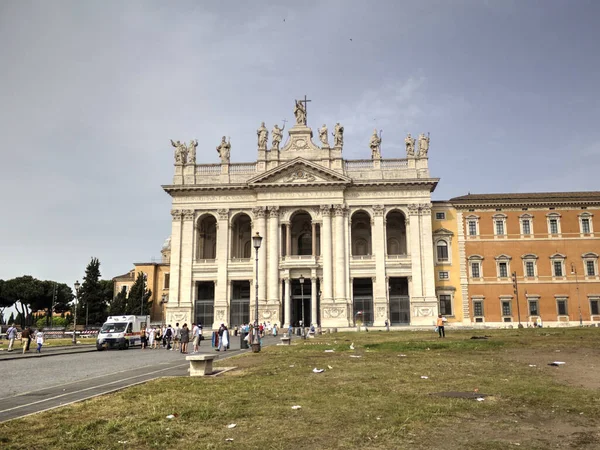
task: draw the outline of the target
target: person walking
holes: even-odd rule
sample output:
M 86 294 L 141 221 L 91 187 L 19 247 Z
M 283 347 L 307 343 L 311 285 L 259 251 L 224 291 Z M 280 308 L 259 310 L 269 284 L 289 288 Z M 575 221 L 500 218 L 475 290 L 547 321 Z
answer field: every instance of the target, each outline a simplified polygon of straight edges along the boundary
M 140 332 L 140 338 L 141 348 L 142 350 L 146 348 L 147 344 L 147 338 L 146 329 L 142 329 Z
M 30 347 L 31 339 L 31 331 L 30 327 L 27 326 L 23 332 L 22 331 L 21 338 L 23 350 L 22 353 L 24 354 L 29 351 Z M 25 340 L 25 344 L 23 344 L 23 340 Z
M 276 322 L 274 325 L 273 323 L 272 332 L 274 337 L 278 336 L 277 335 L 278 328 Z
M 439 338 L 445 338 L 445 325 L 444 327 L 445 322 L 444 319 L 441 314 L 439 314 L 437 320 L 436 325 L 438 330 Z
M 172 326 L 169 324 L 166 329 L 165 333 L 164 334 L 164 338 L 166 342 L 166 349 L 168 350 L 172 350 L 171 342 L 174 334 Z
M 154 327 L 149 327 L 147 328 L 148 342 L 148 348 L 153 349 L 155 344 L 156 331 Z
M 159 327 L 155 327 L 155 334 L 156 332 L 154 343 L 154 348 L 156 349 L 160 349 L 162 342 L 162 337 L 163 339 L 162 333 L 160 325 Z
M 222 331 L 221 336 L 219 341 L 220 345 L 219 349 L 220 348 L 223 348 L 223 351 L 227 351 L 229 347 L 230 338 L 228 329 L 223 323 L 222 325 Z
M 17 330 L 14 323 L 8 328 L 7 333 L 7 338 L 9 342 L 8 348 L 8 352 L 12 352 L 13 348 L 14 342 L 17 336 Z
M 174 336 L 173 341 L 174 339 L 174 345 L 172 349 L 170 350 L 180 351 L 181 329 L 178 322 L 176 325 L 174 329 Z
M 187 354 L 188 353 L 187 349 L 189 341 L 189 328 L 187 327 L 187 323 L 184 323 L 181 330 L 181 353 Z
M 36 333 L 37 353 L 41 353 L 41 351 L 44 341 L 44 335 L 42 331 L 40 330 Z
M 193 353 L 197 353 L 199 349 L 199 328 L 196 323 L 192 323 L 192 335 L 193 349 Z

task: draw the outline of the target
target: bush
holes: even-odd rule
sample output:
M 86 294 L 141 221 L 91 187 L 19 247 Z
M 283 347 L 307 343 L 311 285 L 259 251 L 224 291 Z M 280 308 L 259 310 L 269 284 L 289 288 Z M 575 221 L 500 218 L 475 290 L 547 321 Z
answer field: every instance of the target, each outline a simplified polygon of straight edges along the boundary
M 66 323 L 68 322 L 66 318 L 54 316 L 52 319 L 52 324 L 49 326 L 58 327 L 64 327 L 68 324 Z M 38 329 L 42 329 L 48 326 L 47 323 L 47 319 L 48 318 L 44 317 L 39 319 L 36 322 L 36 326 Z

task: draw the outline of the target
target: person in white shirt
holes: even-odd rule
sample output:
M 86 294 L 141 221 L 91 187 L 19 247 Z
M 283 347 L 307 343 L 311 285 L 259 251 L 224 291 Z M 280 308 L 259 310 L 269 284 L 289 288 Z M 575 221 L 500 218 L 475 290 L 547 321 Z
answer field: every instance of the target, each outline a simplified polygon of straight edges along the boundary
M 179 327 L 179 323 L 176 323 L 176 325 L 174 329 L 174 339 L 173 337 L 174 342 L 174 346 L 171 350 L 179 351 L 180 349 L 181 332 L 181 328 Z
M 197 323 L 193 323 L 192 331 L 193 347 L 193 353 L 197 353 L 198 352 L 199 342 L 199 327 L 195 324 Z
M 156 330 L 152 327 L 148 327 L 146 331 L 147 332 L 148 340 L 148 348 L 152 349 L 154 346 L 155 336 Z
M 38 331 L 36 335 L 37 350 L 35 350 L 39 353 L 41 353 L 41 349 L 44 342 L 44 336 L 43 332 L 39 331 Z

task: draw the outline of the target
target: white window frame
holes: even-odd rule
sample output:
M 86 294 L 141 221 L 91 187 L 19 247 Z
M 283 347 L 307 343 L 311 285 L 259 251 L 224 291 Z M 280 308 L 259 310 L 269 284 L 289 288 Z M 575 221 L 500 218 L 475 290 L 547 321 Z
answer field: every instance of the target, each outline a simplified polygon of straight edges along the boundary
M 521 237 L 533 237 L 534 235 L 533 222 L 533 215 L 526 213 L 525 214 L 521 214 L 519 217 L 520 227 L 520 231 Z M 526 233 L 524 232 L 523 223 L 526 219 L 529 223 L 530 232 Z
M 564 279 L 566 276 L 566 268 L 565 264 L 566 256 L 559 253 L 556 253 L 550 256 L 551 266 L 551 272 L 553 279 Z M 555 273 L 555 269 L 554 264 L 556 262 L 561 262 L 562 270 L 562 275 L 558 276 Z
M 470 278 L 476 280 L 483 280 L 484 277 L 483 272 L 483 267 L 482 262 L 484 258 L 482 256 L 478 255 L 472 255 L 468 257 L 469 273 Z M 472 268 L 472 264 L 478 264 L 479 270 L 479 277 L 474 277 L 473 274 Z
M 163 274 L 163 289 L 166 290 L 170 289 L 170 272 L 167 272 Z M 167 275 L 169 278 L 169 284 L 167 287 L 166 285 Z
M 495 256 L 496 264 L 496 270 L 497 278 L 500 280 L 505 280 L 511 277 L 511 271 L 510 262 L 512 258 L 507 255 L 503 254 L 496 257 Z M 506 263 L 507 273 L 505 277 L 502 277 L 500 273 L 500 263 Z
M 521 256 L 523 263 L 523 270 L 524 278 L 527 279 L 537 279 L 538 277 L 538 271 L 537 262 L 538 256 L 534 254 L 526 254 Z M 527 275 L 527 262 L 529 262 L 533 263 L 534 271 L 534 276 L 532 277 Z
M 592 219 L 594 215 L 587 211 L 585 211 L 578 215 L 580 233 L 581 237 L 590 236 L 594 236 L 593 221 Z M 589 232 L 585 233 L 584 234 L 583 225 L 583 219 L 588 219 L 589 228 Z
M 583 272 L 585 279 L 595 279 L 599 277 L 598 268 L 598 261 L 599 255 L 593 252 L 589 252 L 582 255 Z M 593 262 L 594 266 L 594 275 L 588 275 L 587 266 L 587 262 Z
M 538 295 L 528 295 L 530 294 L 526 295 L 527 305 L 527 315 L 530 319 L 539 317 L 540 315 L 540 296 Z M 531 309 L 530 304 L 535 302 L 537 305 L 537 313 L 535 314 L 531 314 Z
M 436 264 L 450 264 L 450 246 L 447 240 L 445 239 L 437 239 L 435 242 L 435 250 Z M 438 248 L 442 248 L 445 246 L 446 251 L 447 253 L 446 258 L 441 259 L 439 253 Z
M 449 272 L 450 271 L 438 271 L 438 280 L 442 281 L 446 281 L 450 279 Z M 441 273 L 445 273 L 446 275 L 446 277 L 442 277 Z
M 555 296 L 556 311 L 557 317 L 557 318 L 564 317 L 568 318 L 569 316 L 569 311 L 568 296 L 564 296 L 560 295 L 562 296 Z M 566 314 L 559 314 L 559 301 L 563 301 L 565 302 Z
M 513 306 L 512 304 L 513 296 L 500 296 L 499 301 L 500 299 L 500 313 L 503 322 L 512 322 L 513 314 Z M 510 311 L 510 315 L 505 315 L 504 312 L 503 304 L 504 302 L 508 302 Z M 506 319 L 510 319 L 511 320 L 506 320 Z
M 493 221 L 493 230 L 495 238 L 506 238 L 508 235 L 507 230 L 507 226 L 506 222 L 507 216 L 504 214 L 499 213 L 497 214 L 496 214 L 492 217 Z M 498 235 L 497 230 L 497 225 L 498 221 L 502 223 L 503 233 Z
M 452 265 L 452 241 L 454 236 L 453 232 L 444 228 L 439 228 L 433 232 L 433 238 L 435 257 L 435 265 Z M 440 241 L 446 242 L 448 255 L 446 260 L 438 260 L 438 250 L 437 248 Z
M 549 237 L 556 236 L 560 237 L 562 233 L 561 226 L 561 216 L 559 213 L 555 212 L 551 212 L 551 213 L 546 214 L 547 220 L 547 225 L 548 235 Z M 556 219 L 557 225 L 557 233 L 552 233 L 551 230 L 551 226 L 550 224 L 552 219 Z
M 435 220 L 446 220 L 446 213 L 442 211 L 436 211 L 435 214 Z
M 473 296 L 471 299 L 471 304 L 473 320 L 475 322 L 485 322 L 485 297 L 481 296 Z M 481 303 L 481 310 L 482 314 L 480 315 L 476 315 L 475 312 L 475 304 L 476 302 Z M 477 321 L 478 318 L 482 320 Z
M 471 214 L 465 218 L 465 227 L 466 225 L 465 235 L 469 238 L 476 238 L 480 236 L 479 221 L 480 217 L 476 215 Z M 469 232 L 469 224 L 470 220 L 475 222 L 476 234 L 472 236 Z
M 588 298 L 589 309 L 590 313 L 590 317 L 595 316 L 600 316 L 600 296 L 598 295 L 589 295 Z M 598 312 L 597 314 L 592 312 L 592 302 L 597 302 L 598 308 Z

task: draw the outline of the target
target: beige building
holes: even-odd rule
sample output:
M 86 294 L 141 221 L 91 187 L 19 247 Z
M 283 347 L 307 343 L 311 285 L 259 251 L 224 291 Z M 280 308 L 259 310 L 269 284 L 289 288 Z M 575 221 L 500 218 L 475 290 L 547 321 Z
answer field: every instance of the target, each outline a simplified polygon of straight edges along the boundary
M 224 138 L 217 149 L 221 162 L 216 164 L 196 164 L 197 141 L 187 145 L 171 141 L 176 150 L 173 183 L 162 187 L 172 198 L 172 224 L 170 282 L 166 315 L 168 322 L 197 322 L 214 327 L 224 323 L 234 326 L 254 320 L 257 290 L 259 320 L 287 326 L 302 321 L 328 327 L 351 327 L 358 320 L 369 325 L 384 326 L 387 320 L 393 325 L 431 325 L 438 312 L 433 258 L 431 193 L 439 180 L 430 176 L 428 165 L 429 138 L 421 134 L 418 145 L 410 135 L 405 140 L 406 153 L 390 159 L 381 157 L 380 138 L 375 131 L 369 140 L 365 135 L 365 152 L 371 156 L 357 161 L 343 159 L 343 127 L 336 123 L 331 144 L 326 126 L 318 129 L 319 145 L 313 143 L 313 130 L 306 125 L 305 103 L 296 101 L 296 123 L 288 132 L 288 140 L 282 146 L 283 130 L 275 125 L 270 146 L 265 124 L 258 129 L 257 158 L 254 162 L 234 163 L 230 162 L 230 144 Z M 257 232 L 263 239 L 258 254 L 258 272 L 251 239 Z

